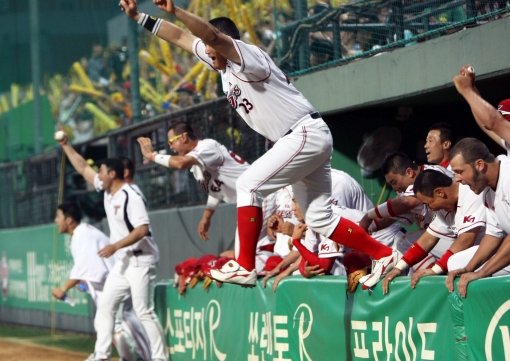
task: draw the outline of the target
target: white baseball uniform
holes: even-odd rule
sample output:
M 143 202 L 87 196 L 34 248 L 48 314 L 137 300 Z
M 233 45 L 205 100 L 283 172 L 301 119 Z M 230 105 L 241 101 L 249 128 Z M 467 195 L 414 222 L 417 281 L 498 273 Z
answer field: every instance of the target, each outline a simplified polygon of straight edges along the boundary
M 337 206 L 357 210 L 364 212 L 373 207 L 373 203 L 367 195 L 359 183 L 347 173 L 343 171 L 335 169 L 331 169 L 332 189 L 331 196 L 333 204 Z
M 436 211 L 434 219 L 429 226 L 426 231 L 433 236 L 442 239 L 451 240 L 451 243 L 444 242 L 443 244 L 435 246 L 430 252 L 435 258 L 440 258 L 449 247 L 456 239 L 461 234 L 481 226 L 482 227 L 476 236 L 475 245 L 479 243 L 485 232 L 486 222 L 486 214 L 483 201 L 483 196 L 475 194 L 467 185 L 459 184 L 457 209 L 455 212 L 443 210 Z
M 335 169 L 331 169 L 332 190 L 331 197 L 331 204 L 335 206 L 345 208 L 357 210 L 364 212 L 373 207 L 373 203 L 368 197 L 359 183 L 347 173 L 343 171 Z M 296 224 L 297 220 L 292 209 L 292 202 L 293 194 L 291 185 L 281 189 L 276 192 L 276 203 L 277 205 L 276 214 L 280 215 L 284 220 Z M 288 243 L 292 238 L 284 234 L 277 233 L 277 238 L 275 246 L 275 253 L 285 256 L 289 251 Z M 356 222 L 360 221 L 356 218 Z
M 196 158 L 201 172 L 197 174 L 195 167 L 191 170 L 197 180 L 208 193 L 207 207 L 214 209 L 222 201 L 229 203 L 236 203 L 236 182 L 239 176 L 249 167 L 249 163 L 234 153 L 218 142 L 212 139 L 204 139 L 198 141 L 196 147 L 185 155 Z
M 237 180 L 237 207 L 261 206 L 264 197 L 287 185 L 292 184 L 295 196 L 299 203 L 305 216 L 308 226 L 324 235 L 329 236 L 338 224 L 339 218 L 333 216 L 330 205 L 331 185 L 330 159 L 332 151 L 332 137 L 328 127 L 306 98 L 291 84 L 286 76 L 274 63 L 268 54 L 256 46 L 247 44 L 239 40 L 232 40 L 241 60 L 240 65 L 227 61 L 226 69 L 220 71 L 223 89 L 231 105 L 252 129 L 276 144 L 257 160 Z M 203 62 L 213 69 L 211 61 L 205 52 L 205 45 L 202 40 L 196 39 L 193 44 L 194 54 Z
M 496 190 L 487 187 L 482 193 L 486 213 L 487 221 L 486 234 L 502 239 L 506 237 L 510 232 L 510 165 L 510 157 L 501 155 L 496 158 L 500 161 L 499 175 Z M 448 263 L 449 270 L 453 270 L 465 267 L 476 251 L 479 246 L 474 246 L 462 252 L 457 253 L 451 257 Z M 493 275 L 505 275 L 510 274 L 510 266 L 507 266 Z
M 113 258 L 103 258 L 98 255 L 99 250 L 110 244 L 109 238 L 102 232 L 96 228 L 86 223 L 80 223 L 75 229 L 71 237 L 70 246 L 71 255 L 73 259 L 73 266 L 71 270 L 69 278 L 75 280 L 80 280 L 86 283 L 88 292 L 96 305 L 98 304 L 102 296 L 105 281 L 108 274 L 115 264 Z M 131 308 L 124 307 L 115 328 L 116 334 L 121 335 L 127 335 L 127 337 L 117 337 L 115 341 L 116 347 L 119 354 L 123 359 L 133 361 L 137 359 L 136 352 L 141 356 L 143 360 L 150 360 L 150 351 L 149 342 L 140 322 Z
M 149 235 L 141 239 L 132 245 L 123 248 L 114 253 L 115 263 L 105 282 L 102 298 L 99 303 L 94 323 L 97 331 L 97 337 L 95 349 L 96 357 L 105 358 L 109 357 L 111 350 L 112 337 L 114 329 L 114 315 L 120 304 L 126 297 L 131 296 L 133 308 L 144 328 L 149 339 L 151 347 L 152 359 L 168 360 L 168 356 L 165 344 L 163 331 L 154 311 L 152 292 L 156 276 L 155 267 L 159 259 L 159 250 L 149 231 Z M 110 242 L 114 243 L 126 237 L 136 227 L 150 224 L 143 197 L 128 184 L 124 184 L 120 189 L 113 194 L 104 192 L 104 206 L 110 231 Z M 97 174 L 93 183 L 97 191 L 102 190 L 102 184 Z

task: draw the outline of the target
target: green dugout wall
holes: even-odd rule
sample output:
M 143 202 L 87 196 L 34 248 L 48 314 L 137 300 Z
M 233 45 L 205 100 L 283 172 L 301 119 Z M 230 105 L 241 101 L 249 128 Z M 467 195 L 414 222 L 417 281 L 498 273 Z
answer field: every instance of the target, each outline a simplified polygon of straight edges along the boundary
M 510 276 L 480 280 L 470 284 L 467 299 L 460 299 L 456 293 L 449 294 L 444 285 L 444 275 L 422 279 L 414 291 L 409 286 L 409 278 L 403 277 L 393 282 L 389 296 L 383 296 L 379 285 L 371 292 L 357 290 L 355 294 L 346 294 L 346 277 L 325 276 L 309 280 L 298 277 L 291 277 L 281 282 L 274 294 L 269 281 L 268 288 L 257 287 L 249 289 L 226 284 L 219 288 L 213 284 L 207 292 L 200 284 L 180 296 L 169 280 L 171 271 L 161 272 L 169 263 L 169 248 L 165 248 L 166 239 L 161 236 L 157 240 L 161 248 L 160 282 L 155 289 L 156 310 L 164 328 L 168 347 L 173 361 L 208 360 L 234 361 L 291 360 L 442 360 L 510 360 Z M 87 296 L 74 289 L 69 294 L 77 302 L 74 307 L 51 298 L 51 290 L 68 276 L 71 265 L 71 258 L 66 245 L 69 241 L 69 237 L 56 234 L 53 224 L 44 226 L 0 231 L 0 281 L 2 285 L 2 297 L 0 305 L 0 322 L 12 322 L 92 333 L 93 308 Z M 221 210 L 227 216 L 231 210 Z M 168 213 L 168 220 L 176 215 Z
M 364 360 L 510 360 L 510 338 L 508 327 L 510 320 L 509 277 L 480 280 L 470 285 L 468 298 L 462 299 L 455 293 L 449 294 L 444 285 L 445 276 L 423 278 L 414 290 L 409 287 L 409 277 L 403 277 L 395 281 L 388 296 L 383 296 L 379 285 L 371 293 L 358 289 L 355 294 L 347 294 L 345 277 L 327 276 L 309 280 L 294 276 L 280 282 L 276 293 L 272 293 L 270 281 L 265 289 L 260 286 L 250 289 L 225 284 L 219 289 L 213 284 L 207 293 L 199 285 L 180 296 L 170 284 L 161 284 L 156 287 L 156 307 L 163 324 L 172 361 L 207 360 L 287 361 Z

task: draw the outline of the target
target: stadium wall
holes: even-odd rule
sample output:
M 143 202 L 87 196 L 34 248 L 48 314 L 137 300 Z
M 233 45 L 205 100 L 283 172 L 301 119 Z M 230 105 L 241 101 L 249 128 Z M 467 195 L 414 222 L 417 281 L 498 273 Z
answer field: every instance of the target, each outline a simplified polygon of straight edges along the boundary
M 451 80 L 461 66 L 467 63 L 474 64 L 478 79 L 485 79 L 510 73 L 510 40 L 506 35 L 510 30 L 510 18 L 504 18 L 473 28 L 467 28 L 456 33 L 429 40 L 420 44 L 399 49 L 337 67 L 311 73 L 295 79 L 295 86 L 323 113 L 336 113 L 414 96 L 427 94 L 442 89 L 452 87 Z
M 69 291 L 69 296 L 75 301 L 75 305 L 71 306 L 64 302 L 55 301 L 51 295 L 52 288 L 60 286 L 67 278 L 72 266 L 72 260 L 69 249 L 70 236 L 58 234 L 54 225 L 47 224 L 39 226 L 0 230 L 0 281 L 2 285 L 2 294 L 0 306 L 0 322 L 9 322 L 83 332 L 93 332 L 92 320 L 93 306 L 86 295 L 75 289 Z M 158 269 L 158 280 L 173 279 L 175 265 L 189 257 L 199 257 L 207 253 L 218 254 L 223 250 L 233 248 L 235 229 L 235 205 L 222 204 L 216 211 L 210 230 L 210 240 L 206 242 L 200 240 L 196 234 L 196 227 L 203 211 L 203 207 L 194 207 L 178 208 L 150 213 L 152 231 L 160 249 L 160 261 Z M 107 225 L 104 221 L 97 226 L 109 234 Z
M 359 289 L 353 294 L 346 293 L 346 277 L 325 276 L 308 280 L 301 277 L 292 277 L 282 280 L 274 294 L 271 288 L 271 280 L 265 289 L 259 284 L 251 289 L 226 284 L 219 288 L 211 286 L 207 293 L 198 286 L 179 296 L 175 288 L 167 284 L 161 284 L 156 287 L 156 310 L 162 321 L 172 361 L 207 360 L 247 360 L 251 361 L 272 360 L 284 361 L 363 360 L 433 360 L 450 361 L 483 360 L 508 360 L 510 353 L 510 335 L 508 329 L 510 318 L 510 293 L 507 288 L 510 278 L 506 277 L 479 280 L 470 285 L 468 297 L 462 300 L 457 293 L 449 293 L 444 285 L 445 276 L 424 277 L 414 290 L 409 287 L 409 277 L 402 277 L 394 281 L 389 295 L 383 296 L 379 284 L 372 293 Z

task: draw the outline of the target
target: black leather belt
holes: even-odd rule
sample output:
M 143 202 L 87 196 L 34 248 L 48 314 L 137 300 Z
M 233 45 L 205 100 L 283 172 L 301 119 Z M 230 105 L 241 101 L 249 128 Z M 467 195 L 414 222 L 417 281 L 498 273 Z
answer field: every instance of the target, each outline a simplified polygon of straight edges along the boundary
M 309 114 L 312 119 L 317 119 L 321 118 L 321 116 L 319 112 L 314 112 Z M 284 136 L 289 135 L 291 132 L 292 134 L 293 129 L 289 129 L 285 134 Z

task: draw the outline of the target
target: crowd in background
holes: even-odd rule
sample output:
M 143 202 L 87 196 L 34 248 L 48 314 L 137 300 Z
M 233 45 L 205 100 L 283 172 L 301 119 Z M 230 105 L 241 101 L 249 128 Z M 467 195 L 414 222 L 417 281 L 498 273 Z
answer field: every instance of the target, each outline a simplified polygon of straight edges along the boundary
M 55 121 L 63 125 L 73 142 L 82 142 L 111 130 L 133 123 L 133 110 L 128 49 L 126 44 L 107 46 L 97 43 L 91 46 L 90 54 L 76 60 L 67 74 L 46 75 L 43 80 L 42 93 L 47 96 L 50 102 Z M 140 118 L 144 119 L 191 106 L 218 96 L 218 78 L 215 73 L 201 66 L 193 67 L 191 57 L 186 53 L 172 50 L 165 44 L 141 32 L 139 57 L 140 83 Z M 333 61 L 334 49 L 331 21 L 338 21 L 342 25 L 394 24 L 396 20 L 395 14 L 390 5 L 383 2 L 357 2 L 342 0 L 308 1 L 308 17 L 342 9 L 332 20 L 310 32 L 308 42 L 310 54 L 309 65 L 314 66 Z M 265 49 L 272 57 L 276 57 L 279 28 L 293 22 L 295 10 L 292 3 L 287 1 L 281 2 L 273 15 L 271 2 L 261 0 L 240 5 L 242 11 L 236 20 L 244 31 L 243 37 Z M 375 31 L 366 28 L 341 31 L 340 58 L 356 57 L 364 52 L 376 50 L 397 39 L 395 32 Z M 414 2 L 404 2 L 404 8 L 408 7 L 404 16 L 405 21 L 426 23 L 431 26 L 464 21 L 466 17 L 466 5 L 457 5 L 438 12 L 435 6 L 427 1 Z M 34 98 L 32 87 L 12 84 L 10 94 L 0 95 L 0 114 Z M 504 9 L 507 4 L 503 1 L 476 1 L 477 15 Z M 404 31 L 404 38 L 408 40 L 427 29 L 407 27 Z M 231 7 L 223 4 L 221 9 L 200 10 L 206 14 L 223 9 L 229 13 L 236 13 Z M 255 16 L 255 9 L 265 9 Z M 290 65 L 289 71 L 296 70 Z

